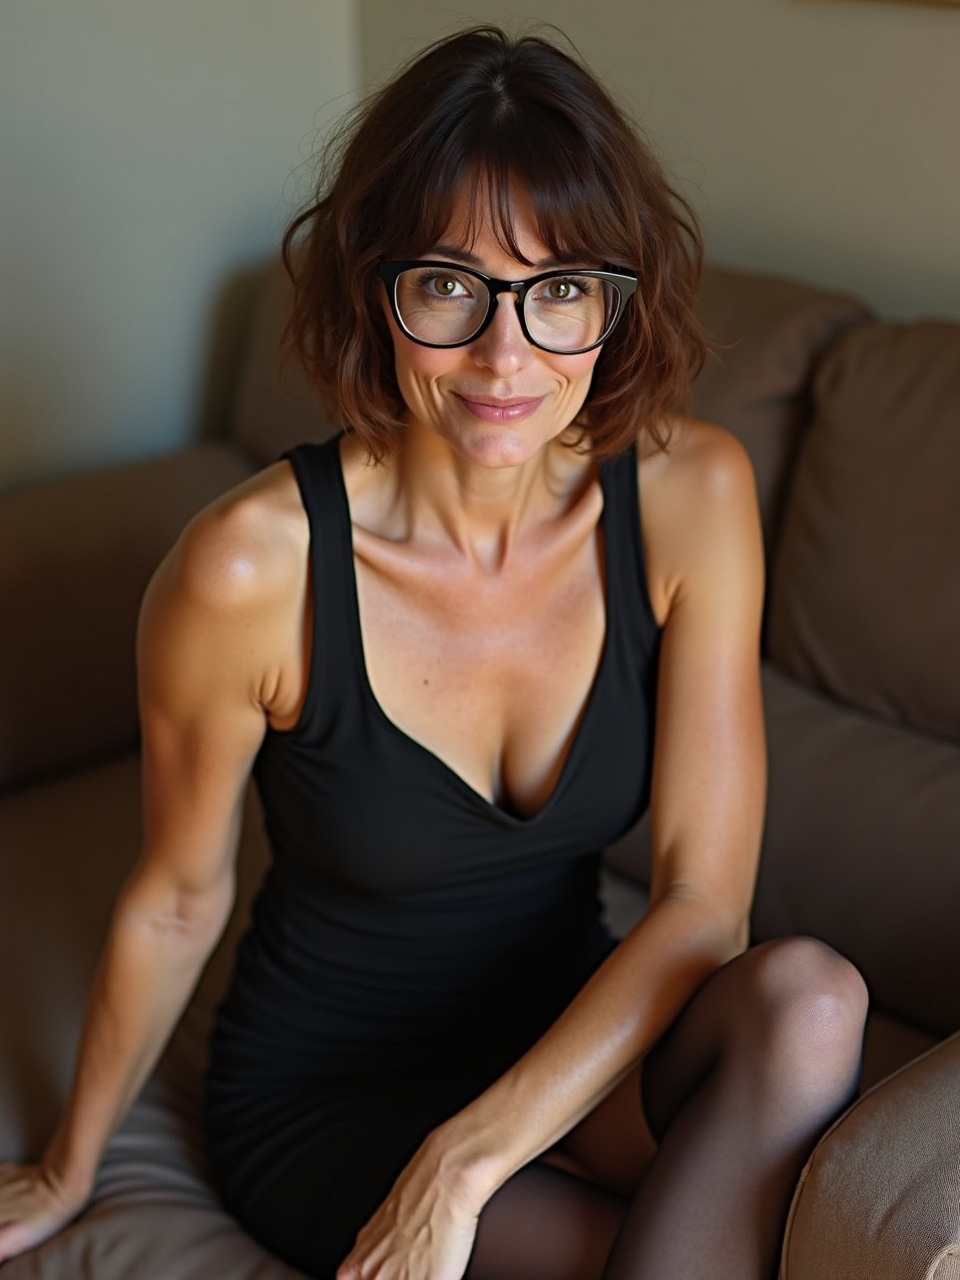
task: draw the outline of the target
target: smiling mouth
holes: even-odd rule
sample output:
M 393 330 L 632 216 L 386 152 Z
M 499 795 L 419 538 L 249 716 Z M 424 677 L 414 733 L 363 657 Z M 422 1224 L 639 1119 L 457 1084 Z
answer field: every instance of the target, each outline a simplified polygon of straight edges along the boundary
M 497 422 L 512 422 L 526 417 L 537 410 L 545 397 L 518 397 L 500 398 L 480 395 L 476 396 L 460 393 L 455 393 L 458 399 L 472 415 L 484 421 Z

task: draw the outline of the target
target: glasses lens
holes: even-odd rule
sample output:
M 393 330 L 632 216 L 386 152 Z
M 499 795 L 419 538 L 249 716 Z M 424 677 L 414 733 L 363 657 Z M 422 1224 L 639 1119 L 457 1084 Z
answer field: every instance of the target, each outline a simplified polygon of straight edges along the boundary
M 558 272 L 541 280 L 526 293 L 523 302 L 524 317 L 530 338 L 540 346 L 559 353 L 579 351 L 596 345 L 610 332 L 623 305 L 620 290 L 613 282 L 588 275 Z M 488 312 L 489 292 L 483 281 L 468 271 L 447 265 L 411 267 L 401 272 L 396 281 L 396 307 L 405 329 L 416 339 L 439 346 L 467 343 L 483 325 Z
M 482 325 L 488 310 L 488 290 L 481 280 L 467 272 L 447 267 L 415 267 L 401 272 L 396 281 L 396 306 L 404 326 L 416 339 L 441 345 L 461 343 L 470 339 Z
M 525 318 L 528 330 L 534 341 L 551 350 L 559 352 L 572 352 L 593 346 L 603 338 L 615 322 L 621 305 L 620 291 L 615 284 L 599 278 L 574 274 L 557 274 L 541 281 L 530 290 L 525 299 Z

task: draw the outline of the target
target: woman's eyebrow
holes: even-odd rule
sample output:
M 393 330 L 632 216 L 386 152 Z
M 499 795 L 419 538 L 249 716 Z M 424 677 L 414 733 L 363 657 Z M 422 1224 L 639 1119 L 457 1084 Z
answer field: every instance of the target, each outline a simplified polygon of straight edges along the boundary
M 429 256 L 441 256 L 482 271 L 483 265 L 482 260 L 468 250 L 449 243 L 442 242 L 435 245 Z M 549 270 L 555 268 L 560 268 L 569 264 L 556 257 L 549 257 L 530 264 L 535 270 Z

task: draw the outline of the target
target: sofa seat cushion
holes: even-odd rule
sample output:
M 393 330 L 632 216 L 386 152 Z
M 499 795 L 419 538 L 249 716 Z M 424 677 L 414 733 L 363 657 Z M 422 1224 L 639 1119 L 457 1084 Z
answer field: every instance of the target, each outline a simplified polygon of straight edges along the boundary
M 31 1160 L 40 1155 L 67 1093 L 86 997 L 117 891 L 134 863 L 140 838 L 139 759 L 133 753 L 0 798 L 0 899 L 6 906 L 0 947 L 0 1159 Z M 290 1280 L 299 1274 L 269 1257 L 219 1206 L 208 1177 L 202 1146 L 199 1111 L 210 1021 L 224 990 L 251 899 L 267 862 L 259 808 L 251 793 L 238 863 L 238 899 L 235 913 L 154 1076 L 109 1145 L 89 1209 L 61 1235 L 3 1267 L 4 1280 L 200 1280 L 229 1275 L 230 1280 Z
M 160 1079 L 154 1077 L 109 1145 L 89 1208 L 53 1240 L 3 1265 L 3 1280 L 228 1280 L 304 1280 L 302 1274 L 269 1255 L 221 1208 L 210 1182 L 201 1146 L 197 1099 L 184 1097 Z
M 912 324 L 872 323 L 841 336 L 825 356 L 815 379 L 815 413 L 797 464 L 770 590 L 768 652 L 780 669 L 821 689 L 841 702 L 905 725 L 960 742 L 960 328 L 960 324 L 929 322 Z

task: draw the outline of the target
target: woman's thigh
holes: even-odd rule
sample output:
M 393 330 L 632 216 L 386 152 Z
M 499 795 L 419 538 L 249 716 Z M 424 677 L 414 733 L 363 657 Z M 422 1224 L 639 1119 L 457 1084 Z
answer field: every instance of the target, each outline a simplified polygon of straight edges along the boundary
M 656 1144 L 644 1113 L 641 1084 L 642 1064 L 630 1073 L 611 1094 L 582 1120 L 545 1159 L 624 1197 L 632 1197 L 656 1151 Z
M 640 1068 L 636 1069 L 550 1152 L 515 1175 L 496 1194 L 482 1212 L 467 1280 L 600 1280 L 628 1206 L 656 1149 L 643 1113 L 640 1096 Z
M 422 1124 L 398 1107 L 378 1116 L 372 1106 L 363 1126 L 354 1125 L 349 1143 L 340 1143 L 330 1131 L 312 1134 L 305 1124 L 291 1137 L 288 1152 L 234 1211 L 247 1229 L 270 1251 L 317 1280 L 330 1280 L 352 1246 L 356 1234 L 386 1196 L 395 1177 L 420 1142 Z M 626 1212 L 626 1201 L 588 1180 L 537 1160 L 516 1174 L 492 1198 L 482 1211 L 467 1280 L 599 1280 Z
M 538 1159 L 517 1173 L 494 1195 L 481 1213 L 474 1250 L 467 1272 L 467 1280 L 600 1280 L 626 1213 L 626 1200 L 575 1174 Z

